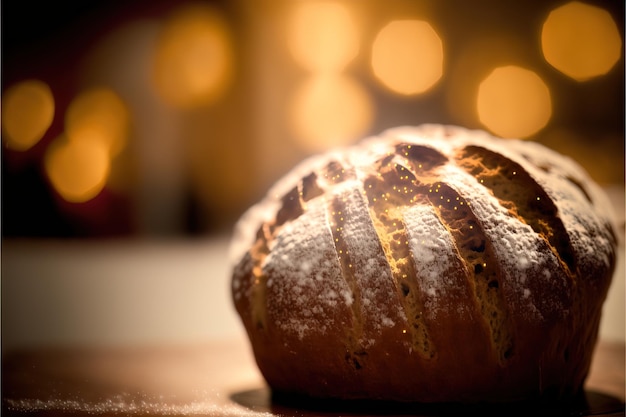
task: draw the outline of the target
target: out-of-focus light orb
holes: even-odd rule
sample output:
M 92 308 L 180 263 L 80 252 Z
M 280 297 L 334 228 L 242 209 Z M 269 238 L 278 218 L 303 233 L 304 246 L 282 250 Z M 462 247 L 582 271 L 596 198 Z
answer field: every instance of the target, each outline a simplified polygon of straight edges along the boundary
M 419 20 L 397 20 L 389 23 L 380 30 L 373 43 L 372 49 L 371 64 L 374 74 L 384 86 L 397 93 L 407 95 L 412 95 L 425 92 L 438 82 L 443 73 L 443 46 L 441 38 L 428 22 Z
M 350 77 L 343 75 L 330 75 L 312 76 L 300 86 L 294 97 L 291 108 L 292 113 L 291 118 L 295 132 L 295 136 L 302 148 L 312 152 L 322 151 L 333 147 L 347 144 L 364 134 L 370 126 L 373 118 L 373 103 L 367 91 L 356 81 Z
M 126 145 L 129 129 L 130 117 L 128 109 L 125 103 L 113 90 L 106 88 L 94 88 L 81 93 L 72 100 L 65 114 L 65 131 L 69 139 L 73 141 L 84 141 L 93 140 L 101 142 L 109 151 L 110 157 L 115 157 L 123 150 Z
M 552 108 L 550 91 L 545 83 L 535 72 L 516 66 L 503 66 L 493 70 L 479 85 L 477 100 L 477 111 L 480 122 L 498 136 L 524 138 L 534 134 L 546 126 L 552 115 Z
M 455 53 L 454 64 L 450 66 L 447 72 L 444 92 L 450 117 L 457 123 L 466 126 L 475 127 L 479 123 L 476 108 L 476 102 L 478 87 L 480 83 L 490 71 L 497 67 L 509 64 L 513 62 L 521 62 L 527 50 L 527 41 L 520 38 L 505 35 L 495 36 L 487 34 L 470 39 Z
M 109 151 L 105 145 L 98 141 L 73 141 L 62 135 L 50 144 L 44 158 L 45 171 L 50 182 L 59 195 L 68 202 L 77 203 L 85 202 L 97 196 L 105 186 L 110 170 L 110 164 Z
M 543 54 L 547 62 L 566 75 L 578 81 L 583 81 L 607 73 L 620 58 L 622 50 L 622 42 L 620 34 L 615 22 L 607 11 L 598 7 L 574 1 L 554 9 L 548 16 L 543 25 L 541 36 Z
M 162 99 L 169 104 L 179 108 L 191 108 L 211 103 L 223 93 L 231 80 L 233 68 L 233 59 L 232 44 L 227 24 L 222 15 L 209 6 L 202 4 L 194 4 L 181 7 L 165 22 L 157 42 L 154 59 L 152 79 L 156 90 Z
M 11 149 L 19 151 L 26 151 L 36 144 L 45 134 L 51 125 L 54 117 L 55 107 L 54 98 L 50 88 L 46 83 L 38 80 L 26 80 L 9 87 L 2 97 L 2 127 L 5 144 Z
M 313 71 L 341 71 L 358 54 L 359 48 L 358 32 L 354 20 L 346 6 L 338 3 L 330 2 L 302 2 L 297 4 L 290 17 L 287 40 L 290 52 L 296 62 L 306 69 Z

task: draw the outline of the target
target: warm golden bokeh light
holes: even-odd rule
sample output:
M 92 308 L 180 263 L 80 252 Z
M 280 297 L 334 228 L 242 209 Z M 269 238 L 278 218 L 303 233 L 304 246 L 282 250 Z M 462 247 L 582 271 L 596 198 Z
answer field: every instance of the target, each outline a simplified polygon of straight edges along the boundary
M 525 138 L 545 127 L 551 116 L 552 112 L 550 91 L 544 82 L 535 72 L 516 66 L 505 66 L 494 69 L 479 85 L 477 101 L 477 110 L 479 119 L 484 126 L 499 136 Z
M 295 61 L 305 68 L 311 71 L 341 71 L 358 54 L 359 48 L 358 32 L 354 21 L 347 7 L 341 4 L 330 2 L 300 2 L 294 10 L 289 20 L 288 41 L 289 49 Z
M 55 190 L 67 201 L 75 203 L 85 202 L 97 196 L 105 186 L 110 169 L 109 150 L 99 141 L 73 141 L 61 136 L 50 145 L 46 151 L 44 163 L 46 173 Z
M 481 81 L 495 68 L 524 60 L 525 43 L 523 39 L 509 36 L 503 36 L 484 35 L 472 39 L 468 39 L 454 55 L 454 65 L 450 65 L 446 73 L 445 89 L 442 90 L 445 95 L 447 111 L 454 123 L 470 127 L 477 127 L 478 123 L 476 108 L 476 102 L 478 87 Z
M 153 79 L 154 85 L 161 98 L 171 105 L 182 108 L 188 108 L 209 103 L 218 97 L 225 90 L 232 76 L 233 66 L 232 45 L 226 22 L 218 12 L 205 4 L 195 4 L 180 8 L 164 25 L 156 46 L 153 68 Z
M 296 136 L 303 148 L 309 151 L 321 151 L 336 146 L 344 145 L 359 137 L 370 127 L 373 116 L 373 103 L 367 91 L 356 81 L 348 76 L 338 75 L 324 75 L 312 77 L 303 83 L 297 91 L 291 106 L 292 112 L 292 120 Z
M 544 22 L 541 37 L 543 54 L 546 60 L 557 69 L 572 78 L 581 81 L 607 73 L 620 58 L 622 50 L 622 42 L 620 34 L 615 22 L 607 11 L 597 7 L 575 1 L 566 4 L 552 11 Z
M 374 41 L 372 48 L 371 66 L 375 75 L 386 87 L 397 93 L 408 95 L 423 93 L 432 87 L 441 77 L 443 73 L 443 44 L 437 33 L 428 22 L 417 20 L 398 20 L 391 22 L 381 29 Z
M 55 107 L 54 99 L 51 90 L 47 84 L 38 80 L 27 80 L 9 87 L 2 97 L 2 127 L 5 144 L 11 149 L 22 151 L 26 151 L 36 144 L 44 135 L 50 127 L 54 117 Z
M 73 141 L 86 141 L 93 140 L 101 142 L 109 152 L 111 157 L 117 156 L 126 145 L 129 129 L 129 113 L 124 101 L 113 91 L 106 88 L 97 88 L 81 92 L 70 104 L 65 115 L 65 130 L 69 139 Z

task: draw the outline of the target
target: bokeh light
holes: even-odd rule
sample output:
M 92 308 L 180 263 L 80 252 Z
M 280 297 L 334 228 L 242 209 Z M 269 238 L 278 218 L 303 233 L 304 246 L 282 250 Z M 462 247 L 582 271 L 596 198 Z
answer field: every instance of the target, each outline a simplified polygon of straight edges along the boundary
M 292 14 L 289 22 L 288 39 L 289 49 L 295 61 L 307 70 L 314 71 L 341 71 L 358 54 L 359 48 L 358 32 L 354 20 L 346 6 L 338 3 L 328 2 L 304 2 L 297 5 Z
M 472 39 L 468 39 L 454 55 L 454 62 L 449 66 L 446 76 L 446 83 L 443 92 L 445 96 L 447 110 L 455 124 L 476 128 L 480 126 L 476 109 L 478 88 L 482 80 L 495 68 L 518 62 L 527 62 L 531 60 L 524 53 L 524 40 L 515 37 L 507 36 L 484 35 Z
M 45 134 L 51 125 L 54 117 L 55 107 L 54 98 L 50 88 L 46 83 L 38 80 L 26 80 L 9 87 L 2 97 L 2 124 L 3 136 L 6 146 L 16 151 L 26 151 L 36 144 Z
M 373 106 L 371 98 L 365 89 L 355 80 L 349 76 L 332 74 L 328 75 L 313 76 L 304 82 L 296 92 L 291 107 L 293 124 L 299 144 L 308 151 L 321 151 L 336 146 L 344 145 L 358 138 L 370 127 L 373 116 Z
M 615 22 L 607 11 L 597 7 L 575 1 L 566 4 L 552 11 L 544 22 L 541 35 L 542 51 L 547 62 L 566 75 L 576 80 L 581 81 L 607 73 L 614 66 L 621 56 L 622 48 L 622 42 L 620 34 Z
M 428 90 L 443 76 L 443 44 L 438 34 L 428 22 L 417 20 L 397 20 L 389 23 L 380 30 L 375 39 L 372 48 L 371 64 L 374 73 L 381 83 L 396 93 L 411 95 L 422 93 Z
M 480 122 L 495 134 L 505 137 L 512 137 L 525 138 L 537 132 L 546 126 L 552 115 L 552 108 L 550 92 L 543 80 L 533 71 L 516 66 L 503 66 L 493 70 L 479 85 L 477 101 L 477 111 Z
M 62 134 L 47 148 L 44 160 L 45 171 L 51 184 L 61 197 L 71 203 L 81 203 L 90 200 L 98 195 L 105 186 L 110 169 L 109 149 L 100 141 L 82 141 L 70 140 Z
M 33 232 L 35 227 L 20 218 L 26 207 L 42 207 L 41 235 L 83 234 L 72 221 L 116 223 L 113 207 L 125 211 L 132 220 L 131 233 L 158 235 L 220 231 L 287 170 L 307 155 L 351 143 L 394 126 L 439 123 L 486 129 L 497 136 L 526 138 L 552 144 L 554 149 L 590 157 L 588 170 L 595 175 L 602 170 L 591 162 L 600 161 L 606 182 L 623 184 L 623 92 L 624 2 L 555 1 L 541 4 L 445 2 L 434 0 L 400 0 L 389 2 L 318 0 L 241 2 L 192 0 L 188 2 L 164 2 L 145 8 L 130 4 L 97 4 L 56 14 L 55 25 L 29 25 L 28 13 L 7 20 L 14 28 L 4 55 L 4 79 L 0 112 L 4 154 L 3 181 L 12 236 Z M 83 174 L 85 164 L 101 174 Z M 92 201 L 88 204 L 68 204 L 64 201 Z M 27 87 L 37 86 L 31 94 L 23 94 Z M 557 130 L 577 133 L 558 136 Z
M 69 139 L 73 141 L 88 141 L 92 140 L 99 141 L 108 150 L 111 157 L 117 156 L 126 146 L 129 128 L 129 112 L 124 102 L 115 92 L 107 88 L 95 88 L 81 92 L 70 104 L 65 115 L 65 131 Z
M 233 66 L 232 44 L 227 24 L 221 15 L 207 4 L 192 4 L 180 8 L 164 24 L 156 46 L 153 71 L 153 82 L 156 90 L 163 100 L 169 104 L 181 108 L 190 108 L 210 103 L 220 96 L 228 85 L 232 76 Z

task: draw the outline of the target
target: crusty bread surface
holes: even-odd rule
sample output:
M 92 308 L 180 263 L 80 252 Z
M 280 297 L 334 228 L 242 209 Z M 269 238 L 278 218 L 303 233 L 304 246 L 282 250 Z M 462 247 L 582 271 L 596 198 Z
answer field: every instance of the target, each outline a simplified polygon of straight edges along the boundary
M 248 210 L 236 225 L 231 250 L 234 265 L 232 281 L 233 301 L 247 332 L 259 368 L 272 390 L 324 398 L 463 403 L 523 401 L 541 398 L 565 398 L 580 392 L 589 369 L 602 310 L 615 265 L 616 239 L 608 202 L 600 189 L 575 162 L 534 142 L 495 138 L 486 133 L 452 126 L 425 125 L 392 129 L 354 145 L 308 159 L 282 178 L 259 203 Z

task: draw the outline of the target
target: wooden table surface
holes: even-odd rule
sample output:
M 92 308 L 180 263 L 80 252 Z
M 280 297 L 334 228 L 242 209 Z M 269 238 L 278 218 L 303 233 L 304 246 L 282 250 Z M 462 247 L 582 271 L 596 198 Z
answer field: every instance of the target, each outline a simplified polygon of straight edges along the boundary
M 254 416 L 317 416 L 348 415 L 458 415 L 459 409 L 397 408 L 382 404 L 364 404 L 288 402 L 273 400 L 256 367 L 245 339 L 234 339 L 193 346 L 42 349 L 10 352 L 4 356 L 2 371 L 2 410 L 4 415 L 163 415 Z M 625 380 L 624 371 L 625 344 L 604 342 L 598 346 L 587 385 L 586 394 L 579 403 L 557 408 L 532 409 L 532 415 L 624 415 Z M 527 415 L 528 410 L 516 409 L 515 413 L 508 409 L 506 414 Z M 482 415 L 493 414 L 488 410 L 480 410 Z

